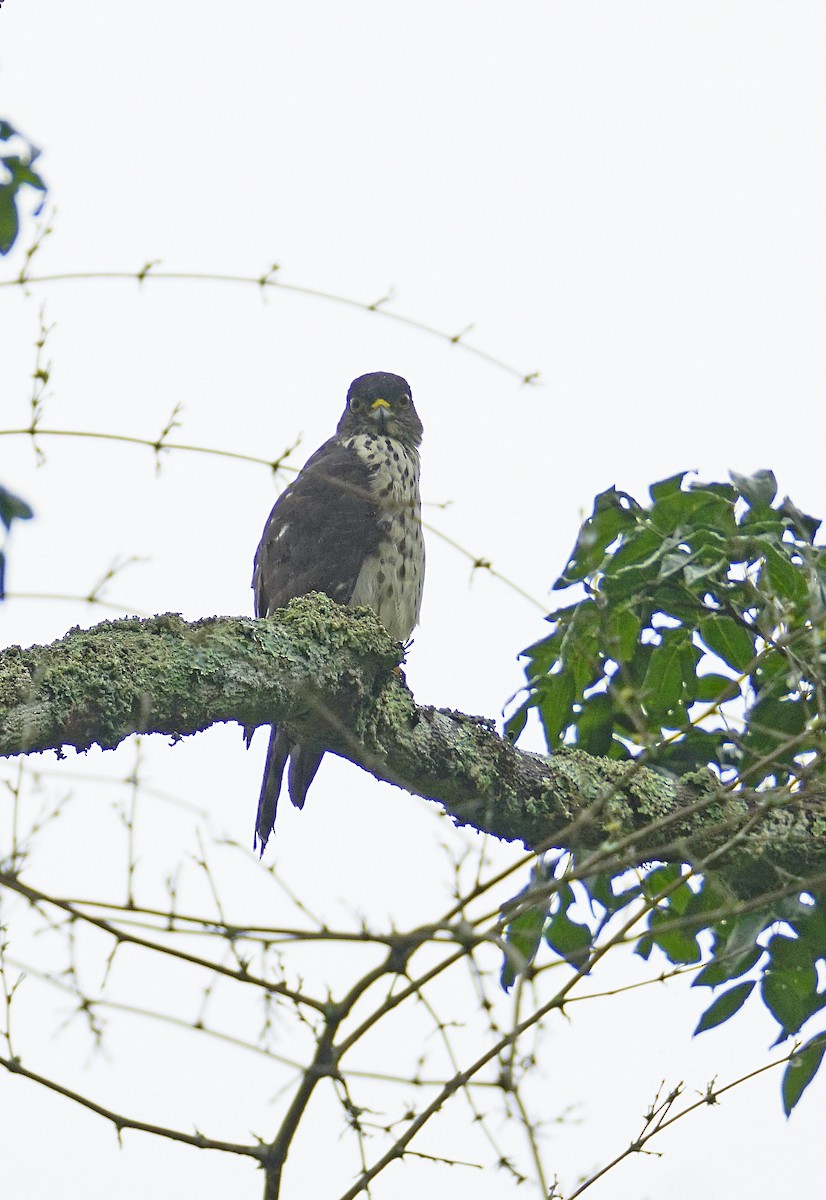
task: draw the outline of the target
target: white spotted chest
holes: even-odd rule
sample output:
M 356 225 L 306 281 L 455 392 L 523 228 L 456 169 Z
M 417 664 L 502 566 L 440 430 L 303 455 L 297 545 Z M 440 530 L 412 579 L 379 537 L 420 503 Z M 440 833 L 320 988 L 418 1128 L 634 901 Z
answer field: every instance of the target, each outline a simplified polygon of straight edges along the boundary
M 418 453 L 393 438 L 382 435 L 356 435 L 345 440 L 372 470 L 371 489 L 381 508 L 379 520 L 382 536 L 378 550 L 362 564 L 350 602 L 354 606 L 363 605 L 373 609 L 392 637 L 402 642 L 407 641 L 419 619 L 423 587 L 425 555 L 421 523 Z

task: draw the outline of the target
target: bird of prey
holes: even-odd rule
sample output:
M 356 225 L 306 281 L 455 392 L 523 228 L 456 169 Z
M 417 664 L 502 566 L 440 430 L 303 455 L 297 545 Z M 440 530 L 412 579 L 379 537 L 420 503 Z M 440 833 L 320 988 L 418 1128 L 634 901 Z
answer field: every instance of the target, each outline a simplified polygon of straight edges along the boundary
M 334 435 L 320 447 L 278 499 L 268 519 L 255 556 L 253 583 L 256 617 L 267 616 L 293 598 L 318 590 L 339 603 L 372 608 L 393 638 L 406 643 L 418 621 L 422 596 L 425 557 L 420 514 L 419 459 L 422 425 L 414 407 L 409 384 L 400 375 L 376 371 L 356 378 L 348 390 L 345 409 Z M 288 763 L 288 791 L 293 804 L 301 808 L 325 751 L 316 744 L 298 741 L 285 725 L 272 726 L 254 838 L 262 853 L 274 824 L 283 773 Z

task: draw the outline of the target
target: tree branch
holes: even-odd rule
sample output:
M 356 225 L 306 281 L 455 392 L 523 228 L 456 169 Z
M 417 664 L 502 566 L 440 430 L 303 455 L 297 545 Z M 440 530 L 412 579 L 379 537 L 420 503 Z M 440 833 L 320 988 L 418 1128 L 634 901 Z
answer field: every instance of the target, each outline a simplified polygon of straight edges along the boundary
M 271 619 L 216 617 L 188 623 L 175 614 L 106 622 L 87 630 L 76 629 L 48 647 L 10 648 L 0 654 L 0 755 L 16 755 L 71 746 L 82 752 L 94 744 L 112 749 L 132 733 L 160 733 L 177 739 L 221 722 L 236 721 L 249 730 L 262 723 L 283 722 L 381 778 L 422 797 L 440 802 L 457 822 L 536 849 L 561 845 L 601 854 L 600 869 L 616 868 L 617 861 L 638 862 L 668 856 L 694 861 L 729 843 L 716 865 L 739 896 L 755 895 L 775 885 L 826 873 L 826 797 L 817 785 L 799 792 L 727 792 L 710 772 L 696 772 L 677 781 L 633 762 L 620 763 L 574 750 L 549 757 L 522 751 L 497 735 L 492 720 L 416 704 L 397 670 L 404 655 L 370 611 L 345 609 L 318 593 L 296 600 Z
M 50 1090 L 105 1118 L 114 1124 L 119 1137 L 124 1129 L 145 1132 L 202 1149 L 212 1149 L 254 1158 L 262 1162 L 266 1155 L 266 1149 L 262 1144 L 254 1145 L 226 1142 L 197 1133 L 191 1134 L 186 1132 L 141 1121 L 117 1113 L 98 1104 L 87 1097 L 24 1067 L 19 1059 L 0 1056 L 0 1066 L 13 1074 L 17 1074 Z

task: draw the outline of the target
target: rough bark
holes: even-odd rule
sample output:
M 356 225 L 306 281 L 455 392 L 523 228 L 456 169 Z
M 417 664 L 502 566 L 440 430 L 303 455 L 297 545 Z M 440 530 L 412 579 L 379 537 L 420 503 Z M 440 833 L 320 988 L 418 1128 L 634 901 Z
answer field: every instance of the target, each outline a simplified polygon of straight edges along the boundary
M 343 609 L 322 595 L 295 600 L 275 617 L 264 620 L 215 616 L 189 624 L 175 614 L 106 622 L 88 630 L 73 629 L 61 640 L 45 647 L 11 647 L 0 654 L 0 756 L 73 748 L 81 752 L 94 744 L 112 749 L 132 733 L 156 733 L 179 738 L 231 720 L 247 727 L 284 720 L 376 776 L 443 805 L 455 821 L 535 849 L 560 845 L 605 855 L 606 864 L 668 857 L 714 865 L 741 898 L 826 873 L 826 821 L 823 790 L 753 795 L 723 791 L 711 773 L 701 772 L 676 780 L 634 763 L 618 763 L 573 751 L 549 757 L 522 751 L 497 734 L 491 720 L 416 704 L 397 669 L 404 653 L 368 611 Z

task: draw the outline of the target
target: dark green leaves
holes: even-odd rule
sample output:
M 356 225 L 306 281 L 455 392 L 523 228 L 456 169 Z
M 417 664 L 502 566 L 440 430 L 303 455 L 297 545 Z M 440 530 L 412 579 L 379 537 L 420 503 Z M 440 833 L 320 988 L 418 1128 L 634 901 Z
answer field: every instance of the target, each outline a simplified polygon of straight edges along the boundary
M 787 1116 L 789 1115 L 816 1074 L 821 1064 L 826 1048 L 826 1033 L 821 1033 L 812 1038 L 794 1055 L 785 1071 L 782 1086 L 782 1094 L 784 1110 Z
M 759 983 L 759 996 L 780 1027 L 775 1044 L 797 1034 L 807 1021 L 826 1007 L 826 996 L 819 989 L 819 976 L 826 962 L 826 923 L 821 906 L 810 901 L 805 904 L 793 898 L 779 903 L 773 913 L 765 910 L 719 921 L 715 927 L 714 957 L 694 980 L 694 986 L 716 987 L 753 971 L 757 977 L 729 987 L 720 994 L 703 1014 L 695 1030 L 696 1035 L 721 1024 L 736 1014 Z M 820 1066 L 826 1044 L 826 1034 L 820 1033 L 810 1040 L 791 1060 L 785 1072 L 782 1088 L 784 1108 L 788 1115 Z M 773 919 L 782 918 L 784 924 L 768 937 Z
M 708 649 L 733 670 L 739 673 L 745 672 L 755 657 L 755 634 L 731 617 L 716 615 L 698 619 L 698 629 L 703 642 Z
M 508 991 L 518 975 L 530 972 L 543 941 L 551 950 L 577 968 L 582 968 L 587 962 L 593 946 L 594 935 L 591 926 L 571 917 L 569 910 L 576 902 L 577 896 L 569 882 L 555 878 L 552 864 L 542 859 L 533 870 L 530 884 L 506 907 L 515 911 L 513 916 L 502 915 L 507 922 L 504 931 L 506 952 L 500 977 L 501 986 Z M 627 901 L 618 901 L 618 908 Z
M 544 938 L 549 947 L 573 966 L 580 967 L 587 961 L 592 947 L 592 932 L 588 925 L 572 920 L 567 911 L 574 894 L 568 887 L 567 894 L 561 896 L 557 911 L 552 914 L 545 928 Z
M 546 907 L 542 904 L 525 908 L 515 916 L 506 928 L 505 941 L 507 949 L 500 976 L 500 984 L 505 991 L 509 990 L 518 975 L 526 970 L 533 962 L 541 942 L 547 916 Z
M 34 516 L 32 509 L 24 500 L 10 492 L 0 484 L 0 521 L 7 531 L 11 528 L 12 522 L 16 519 L 30 519 Z
M 565 571 L 553 586 L 558 588 L 582 581 L 597 569 L 605 554 L 608 547 L 622 531 L 634 526 L 636 501 L 613 487 L 597 497 L 593 513 L 582 526 L 575 546 Z
M 735 985 L 724 992 L 714 1001 L 704 1013 L 695 1029 L 695 1035 L 723 1023 L 738 1012 L 752 991 L 755 985 L 754 980 Z
M 702 956 L 697 934 L 707 923 L 702 917 L 702 912 L 711 896 L 711 892 L 704 896 L 702 886 L 694 879 L 695 890 L 684 877 L 682 869 L 678 864 L 673 863 L 649 869 L 642 879 L 642 894 L 653 903 L 648 918 L 649 933 L 640 940 L 635 951 L 646 960 L 655 946 L 675 965 L 684 965 L 699 962 Z
M 707 767 L 729 790 L 742 793 L 744 815 L 759 818 L 762 796 L 798 802 L 808 788 L 823 789 L 826 718 L 826 549 L 814 543 L 821 522 L 799 510 L 788 498 L 778 504 L 776 478 L 767 469 L 748 476 L 732 473 L 730 483 L 700 484 L 684 472 L 651 485 L 647 507 L 613 487 L 598 496 L 556 587 L 572 587 L 565 605 L 550 612 L 548 635 L 525 651 L 527 696 L 507 727 L 517 737 L 531 709 L 539 714 L 550 752 L 571 746 L 612 759 L 632 759 L 678 776 Z M 588 960 L 596 937 L 618 910 L 631 901 L 647 905 L 646 928 L 635 949 L 644 958 L 658 952 L 676 967 L 702 964 L 693 983 L 716 992 L 697 1025 L 697 1033 L 721 1026 L 739 1012 L 751 996 L 758 996 L 778 1025 L 778 1041 L 796 1037 L 826 1006 L 826 922 L 820 899 L 799 893 L 765 908 L 738 914 L 709 878 L 686 877 L 680 862 L 639 868 L 634 886 L 621 893 L 609 875 L 576 880 L 577 897 L 586 892 L 595 918 L 587 926 L 570 913 L 571 885 L 555 883 L 544 905 L 519 915 L 507 937 L 525 946 L 529 962 L 545 943 L 576 966 Z M 796 1053 L 783 1078 L 783 1103 L 789 1112 L 823 1061 L 826 1034 L 818 1034 Z
M 692 986 L 697 987 L 703 986 L 714 987 L 740 977 L 753 969 L 766 954 L 758 939 L 769 921 L 767 914 L 761 911 L 737 917 L 724 917 L 714 923 L 714 944 L 712 959 L 695 978 Z
M 23 500 L 0 485 L 0 522 L 8 533 L 14 520 L 32 519 L 33 512 L 29 505 Z M 0 548 L 0 600 L 4 598 L 5 568 L 6 562 L 4 549 Z
M 799 566 L 791 561 L 787 553 L 783 553 L 767 539 L 764 539 L 763 553 L 765 561 L 766 576 L 771 590 L 779 597 L 796 605 L 806 606 L 808 598 L 808 589 L 805 573 L 800 571 Z
M 0 119 L 0 255 L 5 255 L 11 250 L 19 231 L 18 201 L 20 192 L 27 187 L 45 194 L 46 186 L 39 174 L 32 168 L 40 152 L 24 139 L 7 121 Z M 1 144 L 10 142 L 16 138 L 22 145 L 21 153 L 11 153 L 9 147 Z M 42 203 L 35 212 L 40 213 Z
M 758 509 L 771 506 L 776 496 L 777 488 L 774 473 L 769 470 L 760 470 L 751 476 L 742 476 L 731 470 L 730 477 L 739 493 L 751 508 Z
M 799 938 L 776 934 L 771 940 L 768 947 L 770 959 L 768 967 L 763 971 L 762 986 L 762 999 L 780 1026 L 777 1042 L 799 1031 L 805 1022 L 825 1005 L 826 999 L 817 994 L 817 978 L 816 965 L 808 948 Z
M 509 722 L 508 733 L 518 737 L 531 707 L 539 711 L 549 751 L 568 745 L 620 760 L 644 753 L 646 762 L 678 774 L 710 765 L 727 783 L 789 785 L 820 762 L 824 727 L 815 702 L 826 686 L 818 633 L 826 614 L 826 551 L 811 544 L 819 523 L 786 500 L 777 506 L 774 473 L 761 470 L 750 476 L 732 475 L 732 483 L 698 484 L 684 472 L 652 485 L 648 508 L 614 487 L 598 496 L 557 586 L 576 585 L 582 598 L 550 613 L 550 634 L 525 651 L 528 696 Z

